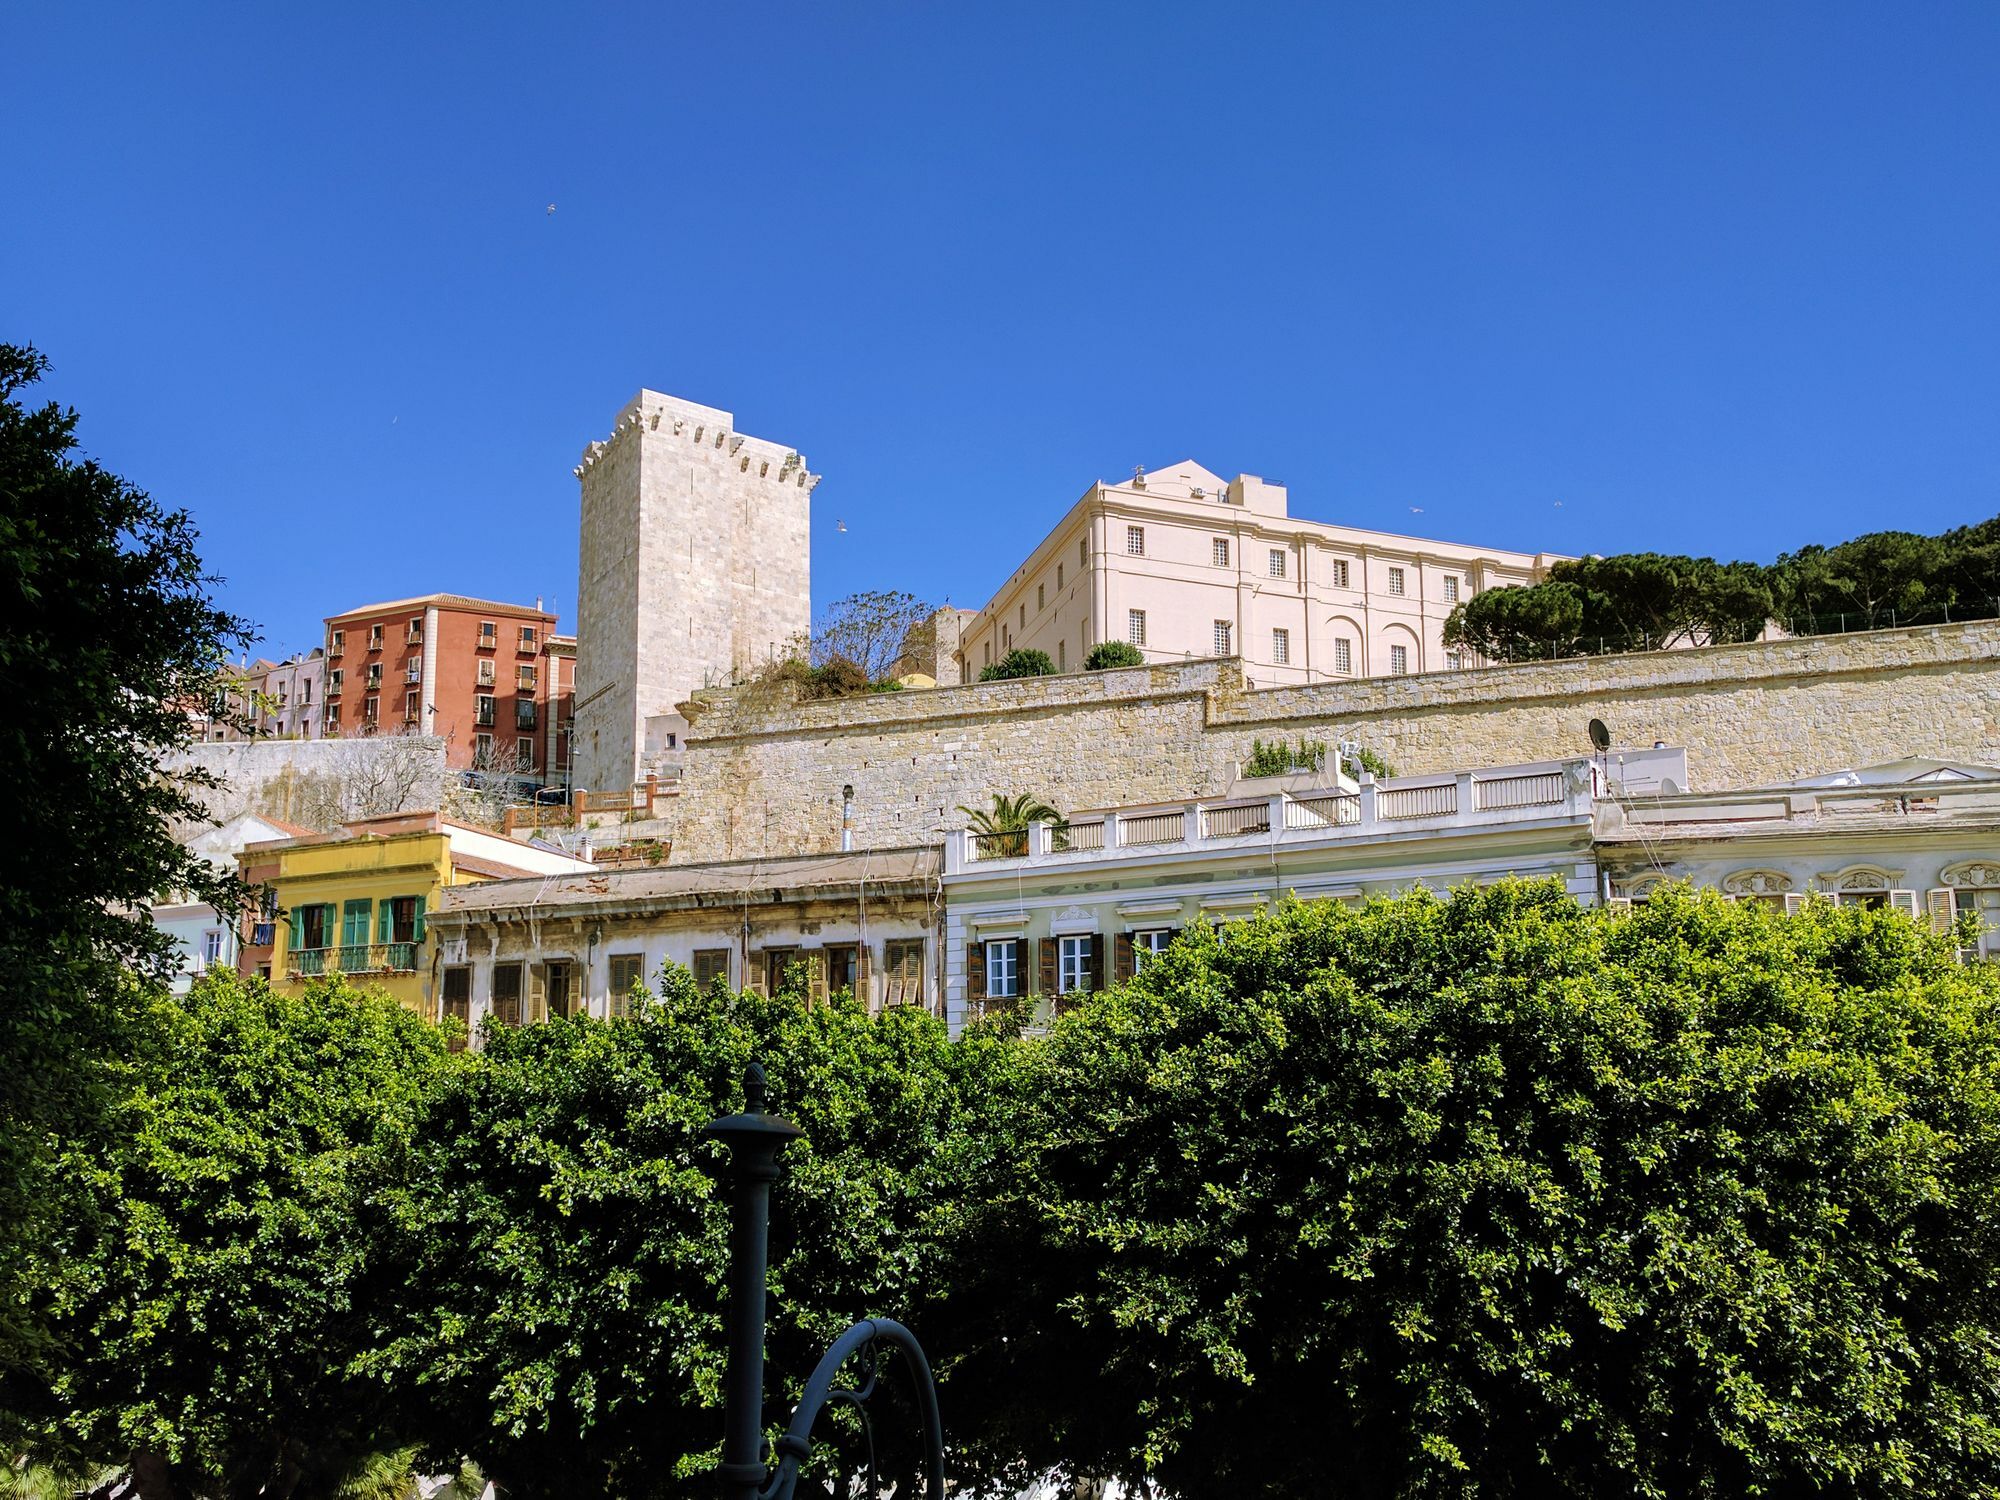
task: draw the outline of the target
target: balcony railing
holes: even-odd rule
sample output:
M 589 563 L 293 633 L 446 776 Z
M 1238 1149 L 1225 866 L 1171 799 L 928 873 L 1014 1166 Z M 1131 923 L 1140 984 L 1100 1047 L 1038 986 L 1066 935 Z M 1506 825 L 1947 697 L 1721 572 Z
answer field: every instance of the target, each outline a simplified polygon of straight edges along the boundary
M 1447 832 L 1554 818 L 1589 819 L 1596 794 L 1592 763 L 1576 760 L 1502 768 L 1489 772 L 1362 781 L 1356 790 L 1330 789 L 1110 812 L 1006 834 L 957 833 L 947 842 L 947 873 L 1004 862 L 1064 862 L 1077 857 L 1115 857 L 1115 851 L 1142 847 L 1153 853 L 1256 841 L 1299 843 L 1328 838 L 1362 838 L 1422 831 Z
M 422 944 L 407 941 L 382 944 L 345 944 L 309 949 L 293 949 L 287 956 L 287 973 L 294 979 L 337 972 L 349 975 L 415 972 Z

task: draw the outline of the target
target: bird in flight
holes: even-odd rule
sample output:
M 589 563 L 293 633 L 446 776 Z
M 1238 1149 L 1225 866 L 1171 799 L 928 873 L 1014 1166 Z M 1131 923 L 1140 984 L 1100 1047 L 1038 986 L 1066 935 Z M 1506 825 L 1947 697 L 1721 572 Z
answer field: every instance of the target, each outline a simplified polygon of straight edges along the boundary
M 556 211 L 556 204 L 552 202 L 546 206 L 546 215 L 552 216 Z
M 1411 506 L 1409 508 L 1412 514 L 1423 514 L 1423 507 Z

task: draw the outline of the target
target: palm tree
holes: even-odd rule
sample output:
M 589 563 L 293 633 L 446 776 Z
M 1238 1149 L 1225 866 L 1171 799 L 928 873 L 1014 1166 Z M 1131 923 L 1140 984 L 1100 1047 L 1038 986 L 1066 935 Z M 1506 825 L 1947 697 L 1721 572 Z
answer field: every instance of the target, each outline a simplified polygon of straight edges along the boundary
M 961 806 L 956 809 L 967 816 L 973 832 L 991 841 L 987 846 L 993 858 L 1017 857 L 1028 853 L 1029 826 L 1036 822 L 1046 822 L 1058 829 L 1065 829 L 1067 825 L 1062 815 L 1036 796 L 1025 793 L 1012 797 L 994 793 L 990 809 L 975 809 Z

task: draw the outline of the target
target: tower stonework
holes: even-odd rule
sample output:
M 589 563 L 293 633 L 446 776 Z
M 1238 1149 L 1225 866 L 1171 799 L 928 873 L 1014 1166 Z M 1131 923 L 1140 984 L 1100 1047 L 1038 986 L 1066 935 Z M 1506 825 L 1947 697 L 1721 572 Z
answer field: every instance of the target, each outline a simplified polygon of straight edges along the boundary
M 580 462 L 581 512 L 574 734 L 575 785 L 591 790 L 623 790 L 646 773 L 677 764 L 687 725 L 676 708 L 700 687 L 733 682 L 810 629 L 808 504 L 817 480 L 792 448 L 736 432 L 731 413 L 643 389 L 619 413 L 609 438 L 588 444 Z

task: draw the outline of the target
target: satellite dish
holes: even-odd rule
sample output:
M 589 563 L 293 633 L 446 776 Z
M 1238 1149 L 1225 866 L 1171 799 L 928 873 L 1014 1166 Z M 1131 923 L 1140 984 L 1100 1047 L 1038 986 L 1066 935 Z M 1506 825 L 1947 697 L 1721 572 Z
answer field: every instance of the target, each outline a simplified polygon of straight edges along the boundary
M 1610 749 L 1612 741 L 1610 731 L 1600 719 L 1592 718 L 1588 725 L 1588 734 L 1593 747 L 1600 753 Z

